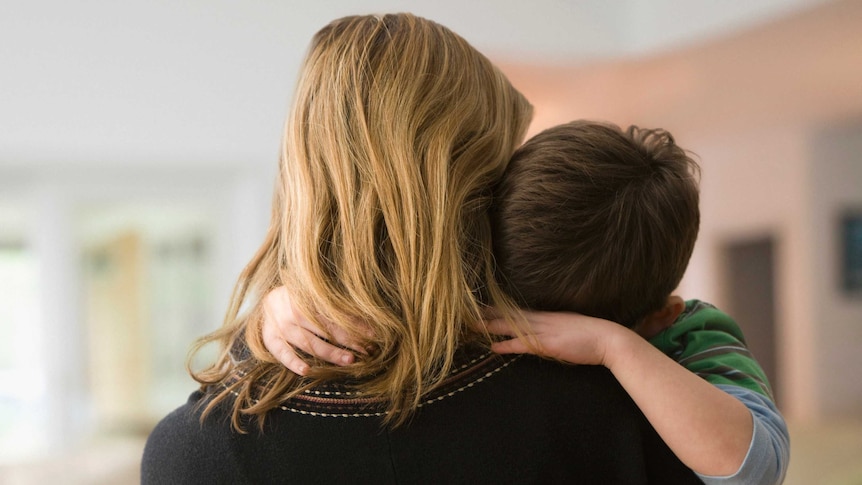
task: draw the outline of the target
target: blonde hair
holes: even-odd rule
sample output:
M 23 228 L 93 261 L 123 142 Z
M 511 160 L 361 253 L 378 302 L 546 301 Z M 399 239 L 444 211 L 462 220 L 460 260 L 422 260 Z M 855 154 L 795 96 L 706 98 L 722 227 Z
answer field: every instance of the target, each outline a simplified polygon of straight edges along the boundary
M 345 377 L 358 379 L 357 391 L 387 400 L 389 424 L 400 424 L 450 372 L 456 348 L 468 341 L 482 341 L 486 337 L 479 328 L 483 307 L 490 304 L 509 314 L 515 307 L 495 282 L 489 214 L 493 185 L 500 179 L 516 146 L 522 141 L 532 114 L 531 106 L 496 67 L 462 38 L 437 23 L 408 14 L 346 17 L 332 22 L 313 37 L 286 127 L 270 226 L 263 244 L 239 278 L 223 328 L 197 341 L 193 353 L 212 341 L 222 346 L 217 362 L 192 376 L 212 393 L 204 414 L 233 394 L 233 426 L 239 430 L 242 414 L 260 418 L 288 398 L 325 379 Z M 278 285 L 285 285 L 298 309 L 314 321 L 323 316 L 356 337 L 362 334 L 358 321 L 369 325 L 380 351 L 348 367 L 325 366 L 310 379 L 302 379 L 276 363 L 261 341 L 261 298 Z M 246 355 L 237 361 L 237 348 Z

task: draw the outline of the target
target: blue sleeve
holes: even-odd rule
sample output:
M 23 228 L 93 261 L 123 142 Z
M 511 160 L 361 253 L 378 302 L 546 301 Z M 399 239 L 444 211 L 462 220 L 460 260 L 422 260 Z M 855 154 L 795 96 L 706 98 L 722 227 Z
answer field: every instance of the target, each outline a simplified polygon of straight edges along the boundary
M 775 485 L 783 482 L 789 462 L 789 435 L 785 421 L 772 401 L 760 394 L 739 386 L 718 384 L 717 387 L 741 401 L 751 412 L 753 419 L 753 436 L 748 452 L 740 468 L 735 474 L 728 476 L 713 476 L 697 475 L 708 485 Z

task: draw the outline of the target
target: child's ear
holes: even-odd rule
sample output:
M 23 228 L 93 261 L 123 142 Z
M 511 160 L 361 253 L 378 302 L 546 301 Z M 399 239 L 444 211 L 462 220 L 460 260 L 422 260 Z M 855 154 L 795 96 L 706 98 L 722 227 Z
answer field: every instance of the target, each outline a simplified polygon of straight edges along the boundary
M 634 331 L 646 339 L 650 339 L 673 324 L 685 308 L 685 302 L 680 296 L 672 295 L 668 297 L 664 306 L 659 310 L 650 314 L 645 317 L 633 327 Z

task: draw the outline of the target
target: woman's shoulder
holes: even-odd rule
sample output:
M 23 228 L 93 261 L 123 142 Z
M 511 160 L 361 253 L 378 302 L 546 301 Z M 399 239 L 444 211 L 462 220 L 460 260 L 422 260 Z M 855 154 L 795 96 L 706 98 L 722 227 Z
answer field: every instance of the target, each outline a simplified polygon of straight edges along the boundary
M 212 483 L 228 477 L 231 483 L 243 483 L 233 450 L 229 414 L 222 412 L 218 406 L 206 420 L 201 420 L 201 413 L 205 395 L 198 390 L 190 395 L 187 402 L 163 418 L 155 427 L 148 437 L 143 454 L 141 469 L 141 484 L 177 483 Z

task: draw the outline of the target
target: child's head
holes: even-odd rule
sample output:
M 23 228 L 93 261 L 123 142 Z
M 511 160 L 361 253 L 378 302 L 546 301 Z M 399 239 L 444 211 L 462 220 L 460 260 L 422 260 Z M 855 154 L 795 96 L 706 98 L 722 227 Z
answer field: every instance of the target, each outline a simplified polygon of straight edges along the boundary
M 572 311 L 616 321 L 630 327 L 647 315 L 661 309 L 683 276 L 693 249 L 699 227 L 698 188 L 699 167 L 666 131 L 641 129 L 633 126 L 624 132 L 615 125 L 586 121 L 576 121 L 548 129 L 532 138 L 517 150 L 498 189 L 494 216 L 494 246 L 500 280 L 506 289 L 522 306 L 535 310 Z

